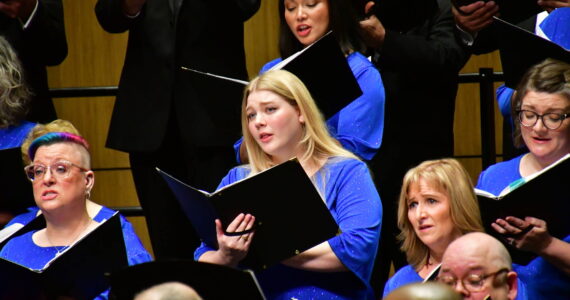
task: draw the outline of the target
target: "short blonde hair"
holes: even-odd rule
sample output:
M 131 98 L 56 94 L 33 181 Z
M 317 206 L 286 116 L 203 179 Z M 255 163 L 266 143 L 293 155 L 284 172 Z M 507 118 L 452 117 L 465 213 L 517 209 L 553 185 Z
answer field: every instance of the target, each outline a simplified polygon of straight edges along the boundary
M 416 234 L 413 227 L 408 218 L 408 207 L 407 203 L 409 190 L 412 184 L 417 184 L 422 178 L 442 191 L 447 192 L 450 202 L 450 215 L 453 223 L 459 231 L 463 234 L 470 232 L 479 232 L 483 231 L 482 222 L 478 203 L 474 191 L 473 185 L 469 175 L 465 169 L 457 160 L 448 158 L 447 159 L 431 160 L 422 163 L 416 167 L 409 170 L 405 175 L 399 199 L 398 216 L 398 226 L 401 231 L 398 237 L 403 243 L 401 248 L 406 254 L 408 261 L 416 270 L 424 260 L 428 258 L 429 249 L 419 238 Z
M 28 154 L 31 143 L 38 138 L 48 133 L 55 132 L 63 132 L 70 133 L 77 136 L 81 137 L 81 135 L 75 126 L 70 122 L 66 120 L 58 119 L 46 124 L 38 124 L 33 127 L 22 144 L 21 148 L 22 158 L 25 165 L 30 164 L 31 160 Z M 82 153 L 83 162 L 87 165 L 84 167 L 90 168 L 91 163 L 90 161 L 90 157 L 87 147 L 86 150 L 86 154 Z
M 301 161 L 312 160 L 315 162 L 321 158 L 332 156 L 343 156 L 357 159 L 357 157 L 349 151 L 343 148 L 335 139 L 330 136 L 322 116 L 309 92 L 301 80 L 291 73 L 283 70 L 271 70 L 253 79 L 246 88 L 243 99 L 241 113 L 242 130 L 247 153 L 251 167 L 251 176 L 274 165 L 269 155 L 263 151 L 249 131 L 246 108 L 249 95 L 258 90 L 264 90 L 272 92 L 284 98 L 291 105 L 297 109 L 304 118 L 303 131 L 303 137 L 299 143 L 304 151 L 303 155 L 298 159 Z

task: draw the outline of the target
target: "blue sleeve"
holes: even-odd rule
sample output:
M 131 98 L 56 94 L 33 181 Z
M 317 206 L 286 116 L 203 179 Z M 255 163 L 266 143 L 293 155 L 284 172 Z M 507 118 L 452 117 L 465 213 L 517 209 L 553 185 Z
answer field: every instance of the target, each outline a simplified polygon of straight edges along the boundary
M 130 266 L 146 262 L 152 261 L 152 257 L 148 251 L 144 247 L 142 243 L 138 237 L 132 225 L 125 217 L 121 215 L 120 218 L 122 231 L 125 244 L 127 257 L 128 261 L 128 265 Z
M 511 114 L 511 99 L 514 94 L 514 90 L 510 88 L 507 87 L 503 84 L 497 88 L 496 95 L 499 108 L 503 117 L 508 120 L 512 127 L 513 123 L 513 122 Z
M 387 282 L 384 289 L 383 296 L 384 298 L 394 290 L 402 286 L 413 283 L 423 281 L 423 280 L 411 265 L 406 265 L 396 272 Z
M 277 58 L 267 63 L 260 69 L 259 74 L 260 75 L 264 73 L 273 67 L 277 64 L 283 60 L 281 58 Z
M 356 53 L 349 57 L 349 63 L 356 79 L 363 93 L 362 95 L 353 101 L 332 117 L 327 122 L 331 135 L 337 139 L 343 146 L 343 147 L 365 160 L 371 160 L 381 146 L 383 132 L 385 103 L 385 92 L 381 76 L 377 69 L 363 56 L 358 53 Z
M 235 142 L 233 146 L 235 154 L 236 160 L 236 161 L 238 164 L 242 164 L 241 158 L 240 155 L 240 148 L 243 142 L 243 135 L 239 140 Z
M 382 212 L 382 207 L 379 196 L 369 173 L 368 169 L 364 163 L 358 161 L 358 165 L 345 165 L 336 180 L 327 182 L 326 189 L 334 189 L 333 193 L 327 193 L 327 202 L 332 202 L 329 206 L 333 213 L 342 233 L 328 241 L 333 251 L 342 263 L 360 279 L 367 283 L 371 275 L 380 235 Z

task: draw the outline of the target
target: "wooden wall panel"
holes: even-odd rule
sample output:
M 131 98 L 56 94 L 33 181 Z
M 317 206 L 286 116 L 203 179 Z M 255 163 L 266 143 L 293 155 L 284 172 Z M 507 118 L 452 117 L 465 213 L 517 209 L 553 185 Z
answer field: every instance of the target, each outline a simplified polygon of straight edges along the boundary
M 481 125 L 480 112 L 479 85 L 475 83 L 460 84 L 456 100 L 455 119 L 454 125 L 455 147 L 455 156 L 468 156 L 481 155 Z M 480 68 L 492 68 L 496 72 L 502 70 L 498 51 L 484 55 L 472 56 L 460 73 L 478 73 Z M 502 117 L 495 100 L 495 135 L 496 153 L 502 153 Z M 481 169 L 481 159 L 460 159 L 470 174 L 475 184 Z M 499 86 L 502 83 L 495 83 L 495 88 Z
M 250 78 L 255 77 L 263 65 L 271 60 L 279 57 L 278 44 L 278 36 L 279 22 L 277 1 L 262 1 L 262 5 L 258 13 L 245 23 L 244 32 L 244 40 L 247 59 L 247 67 Z

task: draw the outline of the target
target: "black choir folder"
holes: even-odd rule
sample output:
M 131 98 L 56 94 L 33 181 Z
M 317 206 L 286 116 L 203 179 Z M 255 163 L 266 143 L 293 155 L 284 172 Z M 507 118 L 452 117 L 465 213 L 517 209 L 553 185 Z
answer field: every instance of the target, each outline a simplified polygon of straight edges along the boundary
M 119 216 L 115 214 L 114 216 L 102 223 L 90 233 L 69 247 L 49 262 L 43 269 L 35 270 L 0 258 L 0 299 L 92 299 L 110 287 L 105 274 L 124 268 L 128 265 Z M 32 230 L 40 229 L 45 227 L 45 218 L 41 215 L 15 233 L 11 237 L 17 236 Z M 6 239 L 1 245 L 3 247 L 10 239 Z
M 310 45 L 290 56 L 271 68 L 271 70 L 283 69 L 295 74 L 305 85 L 311 94 L 319 109 L 327 120 L 354 100 L 362 95 L 362 91 L 349 65 L 347 60 L 332 33 L 333 32 L 329 32 Z M 242 84 L 249 84 L 247 82 L 214 74 L 194 70 L 190 68 L 182 67 L 182 69 Z
M 252 271 L 248 270 L 241 270 L 224 266 L 187 260 L 161 260 L 135 265 L 111 274 L 110 278 L 111 286 L 109 299 L 116 300 L 131 300 L 140 292 L 158 284 L 169 282 L 180 282 L 192 287 L 203 299 L 210 300 L 240 299 L 257 300 L 263 300 L 265 297 Z
M 310 179 L 296 159 L 292 159 L 255 175 L 229 185 L 213 193 L 201 191 L 182 182 L 162 171 L 158 170 L 175 194 L 182 208 L 200 237 L 206 244 L 217 247 L 217 242 L 214 219 L 220 219 L 224 230 L 239 213 L 248 213 L 256 216 L 255 233 L 248 254 L 240 265 L 255 270 L 261 270 L 304 251 L 333 237 L 338 233 L 338 226 L 329 211 L 324 201 Z
M 555 163 L 539 172 L 525 178 L 520 185 L 513 187 L 509 190 L 504 190 L 500 195 L 496 196 L 484 191 L 475 189 L 479 202 L 483 222 L 486 232 L 496 237 L 506 245 L 512 256 L 513 262 L 525 265 L 537 256 L 530 252 L 518 250 L 508 245 L 505 241 L 505 236 L 498 234 L 490 225 L 498 218 L 513 216 L 522 219 L 528 216 L 546 220 L 549 233 L 553 236 L 562 239 L 570 234 L 570 219 L 568 215 L 570 208 L 570 154 L 568 154 Z
M 495 17 L 492 25 L 496 28 L 499 37 L 499 45 L 501 52 L 501 60 L 506 86 L 515 89 L 527 71 L 533 66 L 548 58 L 550 58 L 570 63 L 570 52 L 559 45 L 539 36 L 503 20 Z

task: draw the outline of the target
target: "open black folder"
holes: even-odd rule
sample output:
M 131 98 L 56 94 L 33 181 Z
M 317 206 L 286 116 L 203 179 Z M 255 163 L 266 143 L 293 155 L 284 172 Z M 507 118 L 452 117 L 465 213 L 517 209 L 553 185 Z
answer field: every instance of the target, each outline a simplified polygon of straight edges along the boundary
M 570 234 L 570 218 L 567 213 L 570 209 L 570 153 L 547 168 L 522 180 L 519 185 L 514 186 L 504 191 L 499 195 L 493 195 L 477 189 L 475 191 L 478 198 L 483 222 L 486 232 L 496 237 L 504 243 L 511 254 L 514 263 L 525 265 L 537 256 L 533 253 L 519 250 L 510 246 L 505 240 L 505 236 L 496 232 L 490 225 L 498 218 L 504 218 L 508 216 L 512 216 L 522 219 L 528 216 L 546 220 L 549 232 L 552 236 L 562 239 Z
M 559 45 L 537 35 L 523 29 L 517 26 L 495 17 L 492 25 L 496 28 L 499 39 L 499 45 L 501 52 L 501 59 L 506 86 L 515 89 L 526 72 L 533 66 L 548 58 L 556 59 L 570 64 L 570 52 Z
M 224 228 L 241 213 L 248 213 L 256 216 L 255 233 L 248 254 L 240 265 L 255 270 L 264 269 L 285 259 L 291 257 L 333 237 L 338 233 L 338 226 L 329 211 L 324 201 L 310 179 L 296 159 L 292 159 L 269 169 L 225 187 L 213 193 L 208 193 L 187 185 L 166 173 L 158 170 L 171 188 L 202 241 L 213 247 L 217 247 L 217 242 L 214 219 L 220 219 Z
M 298 77 L 305 85 L 314 99 L 319 109 L 327 120 L 355 99 L 362 95 L 362 91 L 345 57 L 332 32 L 329 32 L 310 45 L 290 56 L 278 64 L 271 68 L 271 70 L 281 69 L 289 71 Z M 225 80 L 235 82 L 239 84 L 249 84 L 247 82 L 214 74 L 182 67 L 182 69 Z
M 146 289 L 159 284 L 169 282 L 180 282 L 192 287 L 203 299 L 210 300 L 240 299 L 261 300 L 265 298 L 252 271 L 246 270 L 240 270 L 224 266 L 187 260 L 162 260 L 140 264 L 112 273 L 110 277 L 111 286 L 109 298 L 113 300 L 131 300 L 139 293 Z
M 41 270 L 34 270 L 7 260 L 0 258 L 0 281 L 2 285 L 0 289 L 0 299 L 92 299 L 109 288 L 109 284 L 105 274 L 128 266 L 124 241 L 121 228 L 119 213 L 102 223 L 94 230 L 58 255 Z M 9 237 L 12 238 L 27 232 L 45 227 L 45 218 L 41 215 Z M 11 239 L 6 239 L 0 246 L 2 247 Z

